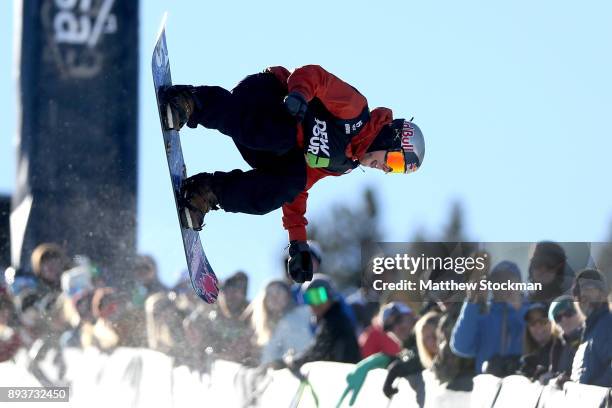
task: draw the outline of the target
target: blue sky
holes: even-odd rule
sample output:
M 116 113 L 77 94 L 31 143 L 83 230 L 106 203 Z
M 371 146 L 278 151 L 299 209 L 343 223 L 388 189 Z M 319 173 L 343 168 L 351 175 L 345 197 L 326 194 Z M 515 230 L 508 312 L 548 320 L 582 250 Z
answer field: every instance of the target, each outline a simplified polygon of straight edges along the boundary
M 357 199 L 365 186 L 375 186 L 380 195 L 386 241 L 402 241 L 422 226 L 434 233 L 445 222 L 451 202 L 458 199 L 464 204 L 470 236 L 483 241 L 525 241 L 545 239 L 572 241 L 595 241 L 607 238 L 612 218 L 609 159 L 612 146 L 609 118 L 612 111 L 612 56 L 610 52 L 612 3 L 601 1 L 571 2 L 539 1 L 488 2 L 484 1 L 442 2 L 359 1 L 349 2 L 225 2 L 141 0 L 140 43 L 140 154 L 138 234 L 139 249 L 157 257 L 164 280 L 168 282 L 185 266 L 163 151 L 150 72 L 150 54 L 163 10 L 169 9 L 168 40 L 174 83 L 221 85 L 230 88 L 244 76 L 275 64 L 290 68 L 312 63 L 319 64 L 359 89 L 368 98 L 370 107 L 385 106 L 392 108 L 397 117 L 414 117 L 426 137 L 426 155 L 423 168 L 411 176 L 385 175 L 369 170 L 319 182 L 311 191 L 308 216 L 313 223 L 322 218 L 332 205 Z M 287 242 L 279 210 L 264 216 L 211 213 L 202 236 L 210 261 L 221 278 L 241 268 L 253 276 L 253 290 L 280 273 L 279 256 Z M 200 128 L 181 132 L 188 173 L 247 168 L 228 137 Z M 16 128 L 14 67 L 0 64 L 0 108 L 4 130 L 0 142 L 0 193 L 12 192 L 15 181 L 14 140 Z M 7 62 L 12 52 L 12 1 L 0 15 L 0 53 Z

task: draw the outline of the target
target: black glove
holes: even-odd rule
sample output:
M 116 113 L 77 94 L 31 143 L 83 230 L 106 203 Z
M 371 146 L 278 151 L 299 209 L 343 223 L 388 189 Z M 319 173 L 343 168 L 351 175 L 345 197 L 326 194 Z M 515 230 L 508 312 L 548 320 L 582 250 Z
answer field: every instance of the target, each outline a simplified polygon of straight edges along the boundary
M 389 364 L 387 368 L 388 372 L 383 386 L 383 392 L 389 399 L 398 392 L 397 388 L 393 386 L 395 379 L 402 377 L 407 377 L 420 371 L 423 369 L 417 355 L 412 350 L 408 350 L 408 355 L 396 360 Z
M 401 376 L 398 371 L 398 364 L 402 363 L 401 361 L 397 361 L 388 366 L 388 370 L 386 378 L 384 382 L 383 388 L 383 392 L 387 398 L 391 398 L 398 392 L 398 388 L 393 386 L 395 379 Z
M 162 117 L 164 118 L 166 129 L 180 130 L 188 121 L 194 111 L 196 103 L 195 98 L 193 93 L 195 88 L 189 85 L 173 85 L 165 88 L 160 91 L 160 95 L 162 103 Z M 192 128 L 198 126 L 190 123 L 188 126 Z M 168 113 L 168 106 L 170 110 Z
M 290 242 L 289 249 L 289 257 L 287 270 L 292 280 L 298 283 L 301 283 L 312 280 L 313 274 L 313 267 L 310 249 L 306 241 L 294 241 L 296 240 Z
M 298 92 L 293 91 L 289 93 L 284 100 L 284 104 L 288 112 L 293 116 L 300 122 L 304 119 L 305 114 L 307 110 L 308 104 L 306 100 L 303 95 Z

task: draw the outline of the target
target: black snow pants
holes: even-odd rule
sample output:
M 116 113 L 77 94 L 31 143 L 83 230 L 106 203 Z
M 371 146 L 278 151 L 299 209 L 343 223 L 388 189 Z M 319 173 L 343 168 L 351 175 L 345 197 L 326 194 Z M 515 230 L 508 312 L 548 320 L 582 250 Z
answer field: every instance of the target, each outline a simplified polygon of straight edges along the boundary
M 197 86 L 196 94 L 199 106 L 190 118 L 190 124 L 196 122 L 207 128 L 215 129 L 226 135 L 230 136 L 244 159 L 253 169 L 245 172 L 237 169 L 230 172 L 215 172 L 212 187 L 221 207 L 226 211 L 253 214 L 264 214 L 280 207 L 285 203 L 290 202 L 306 187 L 306 164 L 302 150 L 297 145 L 297 121 L 284 109 L 283 100 L 287 92 L 283 84 L 271 73 L 259 73 L 245 77 L 231 92 L 216 86 Z

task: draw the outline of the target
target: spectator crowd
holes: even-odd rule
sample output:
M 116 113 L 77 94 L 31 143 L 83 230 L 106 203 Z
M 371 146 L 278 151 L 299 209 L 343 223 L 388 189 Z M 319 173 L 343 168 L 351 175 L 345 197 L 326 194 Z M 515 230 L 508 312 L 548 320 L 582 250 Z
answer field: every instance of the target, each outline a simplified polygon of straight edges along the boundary
M 329 276 L 315 272 L 313 280 L 298 286 L 288 279 L 271 280 L 251 301 L 247 297 L 249 281 L 247 273 L 239 271 L 223 280 L 217 304 L 205 304 L 194 295 L 187 275 L 170 289 L 160 283 L 154 258 L 139 255 L 132 265 L 128 280 L 113 281 L 85 256 L 70 258 L 62 247 L 51 243 L 40 244 L 31 255 L 31 274 L 18 273 L 8 268 L 0 288 L 0 362 L 13 359 L 20 352 L 27 356 L 30 371 L 44 384 L 52 384 L 39 365 L 51 350 L 60 376 L 65 370 L 61 351 L 70 347 L 94 347 L 109 353 L 119 347 L 147 347 L 170 355 L 176 364 L 204 372 L 216 358 L 266 370 L 288 368 L 296 372 L 305 362 L 332 361 L 356 364 L 353 372 L 347 376 L 343 397 L 355 399 L 369 371 L 376 367 L 388 370 L 383 392 L 390 398 L 397 390 L 394 379 L 403 377 L 415 382 L 424 370 L 430 370 L 440 383 L 457 390 L 471 390 L 473 376 L 486 373 L 501 377 L 518 374 L 537 382 L 561 387 L 567 381 L 612 387 L 612 318 L 607 278 L 595 268 L 572 271 L 562 246 L 553 242 L 540 242 L 535 247 L 526 275 L 530 281 L 542 284 L 542 290 L 530 293 L 509 290 L 490 293 L 480 290 L 445 297 L 425 295 L 421 301 L 395 299 L 393 295 L 378 293 L 364 286 L 350 293 L 340 290 Z M 502 261 L 485 271 L 478 279 L 521 282 L 523 274 L 514 262 Z M 324 261 L 320 248 L 313 242 L 311 248 L 315 269 Z

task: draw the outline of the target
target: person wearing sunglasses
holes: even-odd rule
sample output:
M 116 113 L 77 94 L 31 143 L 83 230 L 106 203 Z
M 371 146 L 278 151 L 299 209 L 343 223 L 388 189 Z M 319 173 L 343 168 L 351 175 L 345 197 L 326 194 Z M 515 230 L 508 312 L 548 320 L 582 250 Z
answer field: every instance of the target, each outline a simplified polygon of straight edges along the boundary
M 548 311 L 548 317 L 550 321 L 554 323 L 558 335 L 554 338 L 550 353 L 550 365 L 547 373 L 540 378 L 541 383 L 545 383 L 554 377 L 567 379 L 571 373 L 572 363 L 575 353 L 580 341 L 584 327 L 584 319 L 581 314 L 577 312 L 573 298 L 569 295 L 562 295 L 553 300 Z
M 299 369 L 303 364 L 314 361 L 331 361 L 345 363 L 357 363 L 361 357 L 359 348 L 353 324 L 338 301 L 339 295 L 330 279 L 322 274 L 314 274 L 312 281 L 302 284 L 303 299 L 305 304 L 309 306 L 316 319 L 317 325 L 314 338 L 310 346 L 297 356 L 285 356 L 283 365 L 293 369 Z
M 562 295 L 554 300 L 551 304 L 549 310 L 549 320 L 555 323 L 560 332 L 564 335 L 569 335 L 576 332 L 580 332 L 584 325 L 584 319 L 582 315 L 578 313 L 575 307 L 573 299 L 570 295 Z
M 305 212 L 309 189 L 321 178 L 346 174 L 361 165 L 389 173 L 406 174 L 416 171 L 422 164 L 425 152 L 424 138 L 420 128 L 411 120 L 395 118 L 391 109 L 381 107 L 371 110 L 365 97 L 354 87 L 317 65 L 306 65 L 291 72 L 283 67 L 271 67 L 260 73 L 247 76 L 231 92 L 218 86 L 175 85 L 161 90 L 162 112 L 168 112 L 165 127 L 178 130 L 185 125 L 194 129 L 199 125 L 216 130 L 232 138 L 243 158 L 253 169 L 246 171 L 237 169 L 229 172 L 200 173 L 186 179 L 183 184 L 179 199 L 184 209 L 182 222 L 185 227 L 201 230 L 206 212 L 220 208 L 225 211 L 261 215 L 282 207 L 284 228 L 288 231 L 290 245 L 289 274 L 294 281 L 301 283 L 312 279 L 312 262 L 307 242 Z

